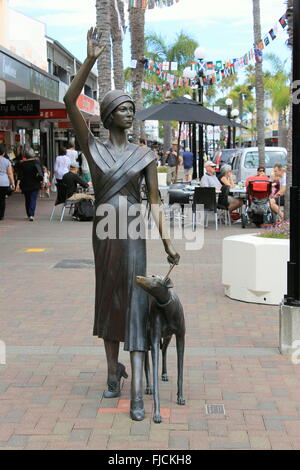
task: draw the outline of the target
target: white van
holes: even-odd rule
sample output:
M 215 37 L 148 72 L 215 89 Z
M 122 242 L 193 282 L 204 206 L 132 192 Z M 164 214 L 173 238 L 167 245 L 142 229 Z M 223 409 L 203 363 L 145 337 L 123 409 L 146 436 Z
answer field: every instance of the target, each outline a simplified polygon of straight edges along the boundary
M 235 177 L 236 182 L 245 182 L 248 177 L 256 174 L 259 166 L 259 155 L 257 147 L 250 147 L 237 150 L 231 162 L 232 172 Z M 280 163 L 285 166 L 287 165 L 287 150 L 282 147 L 265 147 L 265 160 L 266 174 L 270 175 L 275 164 Z

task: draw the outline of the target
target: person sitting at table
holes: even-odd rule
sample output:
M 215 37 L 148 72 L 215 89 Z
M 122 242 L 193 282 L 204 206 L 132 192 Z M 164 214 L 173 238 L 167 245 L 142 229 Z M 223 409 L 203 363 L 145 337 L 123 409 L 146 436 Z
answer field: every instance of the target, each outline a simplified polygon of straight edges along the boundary
M 222 186 L 226 186 L 232 189 L 236 186 L 233 180 L 232 174 L 231 167 L 230 165 L 224 165 L 221 169 L 220 176 L 219 178 L 222 185 Z M 228 195 L 227 199 L 228 201 L 228 210 L 230 213 L 238 209 L 243 206 L 243 201 L 242 199 L 237 197 L 233 197 L 232 195 Z
M 216 164 L 210 161 L 207 161 L 204 166 L 205 170 L 205 173 L 201 179 L 200 183 L 200 187 L 215 187 L 217 191 L 218 190 L 221 190 L 221 184 L 217 177 L 215 173 L 216 169 Z
M 286 170 L 281 163 L 277 163 L 279 164 L 274 165 L 273 171 L 274 179 L 274 183 L 275 195 L 273 191 L 270 198 L 271 210 L 281 218 L 279 219 L 283 219 L 284 215 L 280 208 L 281 205 L 284 206 L 284 197 L 286 190 L 287 179 L 286 176 Z
M 266 170 L 264 166 L 259 166 L 257 170 L 257 174 L 253 176 L 248 177 L 245 184 L 247 190 L 250 181 L 264 181 L 269 182 L 270 180 L 268 176 L 266 174 Z
M 63 175 L 62 182 L 66 187 L 67 200 L 75 200 L 84 198 L 91 199 L 92 197 L 86 194 L 76 194 L 78 185 L 85 189 L 89 189 L 89 184 L 84 181 L 78 174 L 79 165 L 75 162 L 70 165 L 70 171 Z

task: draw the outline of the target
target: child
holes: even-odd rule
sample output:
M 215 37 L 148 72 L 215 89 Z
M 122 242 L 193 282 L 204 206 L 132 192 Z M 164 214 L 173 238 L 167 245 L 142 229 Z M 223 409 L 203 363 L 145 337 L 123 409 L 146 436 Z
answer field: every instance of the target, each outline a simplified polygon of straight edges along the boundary
M 47 166 L 43 166 L 43 175 L 42 188 L 40 196 L 41 197 L 43 197 L 44 193 L 46 197 L 46 194 L 49 199 L 50 197 L 50 184 L 51 186 L 50 179 L 50 171 L 45 167 Z

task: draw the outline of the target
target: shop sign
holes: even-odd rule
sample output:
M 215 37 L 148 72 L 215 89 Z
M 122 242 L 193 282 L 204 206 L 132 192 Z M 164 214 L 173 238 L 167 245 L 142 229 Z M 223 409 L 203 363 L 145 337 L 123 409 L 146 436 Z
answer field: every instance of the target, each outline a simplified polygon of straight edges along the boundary
M 80 110 L 89 114 L 94 115 L 99 115 L 100 113 L 99 107 L 99 103 L 83 94 L 81 94 L 78 99 L 77 101 L 77 105 Z
M 33 117 L 39 117 L 40 113 L 40 100 L 15 100 L 13 101 L 6 101 L 6 104 L 0 104 L 0 118 L 4 118 Z
M 67 119 L 67 111 L 64 109 L 46 109 L 40 111 L 40 118 L 43 119 Z
M 58 122 L 58 128 L 61 129 L 72 129 L 73 127 L 71 122 L 67 121 L 62 121 L 64 122 Z
M 12 121 L 10 120 L 0 120 L 0 131 L 12 131 Z

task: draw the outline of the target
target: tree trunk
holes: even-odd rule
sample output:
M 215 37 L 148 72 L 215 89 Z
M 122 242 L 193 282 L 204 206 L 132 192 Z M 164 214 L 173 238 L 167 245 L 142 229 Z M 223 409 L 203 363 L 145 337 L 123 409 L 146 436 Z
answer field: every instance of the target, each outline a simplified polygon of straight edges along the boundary
M 110 38 L 111 30 L 110 26 L 111 10 L 110 6 L 111 4 L 111 0 L 96 0 L 96 11 L 97 25 L 98 33 L 102 33 L 101 40 L 101 44 L 106 46 L 105 50 L 99 59 L 97 64 L 98 68 L 99 97 L 100 104 L 104 96 L 107 92 L 111 90 L 111 43 Z M 100 124 L 100 138 L 102 141 L 108 139 L 108 132 L 103 126 L 101 121 Z
M 124 76 L 123 57 L 123 34 L 125 23 L 124 9 L 124 5 L 123 1 L 119 0 L 111 0 L 111 36 L 112 40 L 113 60 L 113 72 L 115 89 L 124 90 L 125 84 Z
M 164 140 L 164 153 L 165 153 L 170 150 L 171 146 L 172 136 L 172 131 L 171 122 L 169 121 L 163 121 Z
M 283 111 L 282 110 L 279 114 L 278 129 L 278 146 L 281 147 L 287 147 L 287 136 L 286 117 L 286 113 Z
M 259 154 L 259 165 L 265 166 L 265 131 L 264 108 L 264 88 L 263 79 L 262 58 L 261 61 L 256 59 L 256 66 L 255 70 L 256 82 L 256 97 L 257 119 L 257 138 Z M 254 30 L 254 41 L 257 46 L 262 38 L 260 16 L 260 0 L 253 0 L 253 8 Z
M 288 127 L 288 138 L 287 149 L 288 153 L 287 158 L 288 165 L 287 166 L 287 184 L 285 198 L 284 216 L 286 220 L 290 220 L 290 189 L 292 182 L 292 149 L 293 129 L 292 108 L 293 110 L 292 103 L 292 95 L 293 91 L 291 87 L 291 94 L 289 118 Z M 289 36 L 288 41 L 288 45 L 292 47 L 293 45 L 293 0 L 288 0 L 287 4 L 288 8 L 286 13 L 288 22 L 288 34 Z M 292 61 L 292 69 L 293 67 L 293 59 Z
M 144 38 L 145 16 L 145 10 L 142 8 L 136 8 L 129 6 L 129 19 L 130 23 L 131 45 L 131 58 L 137 60 L 136 68 L 132 70 L 132 93 L 137 112 L 143 108 L 143 100 L 141 84 L 143 79 L 144 67 L 143 61 L 144 57 Z M 140 122 L 134 119 L 133 128 L 133 140 L 135 143 L 139 143 L 140 131 Z

